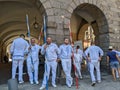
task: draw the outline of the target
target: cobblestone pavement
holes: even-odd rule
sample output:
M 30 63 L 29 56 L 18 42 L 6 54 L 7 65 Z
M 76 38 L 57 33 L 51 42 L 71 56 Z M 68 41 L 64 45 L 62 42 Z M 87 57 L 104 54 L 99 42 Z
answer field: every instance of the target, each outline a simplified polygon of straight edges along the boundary
M 62 80 L 64 84 L 60 84 L 60 83 L 57 84 L 57 88 L 53 88 L 50 84 L 49 86 L 49 90 L 120 90 L 120 80 L 117 80 L 116 82 L 112 80 L 112 79 L 111 75 L 104 75 L 106 76 L 102 76 L 102 82 L 98 84 L 98 83 L 93 87 L 92 85 L 91 87 L 91 82 L 89 76 L 84 77 L 84 79 L 83 80 L 79 80 L 79 89 L 76 89 L 76 87 L 74 83 L 73 86 L 70 88 L 68 88 L 65 84 L 65 80 Z M 18 84 L 19 90 L 39 90 L 39 88 L 41 85 L 41 80 L 39 85 L 31 85 L 27 82 L 23 84 L 19 84 L 19 86 Z M 2 84 L 4 85 L 0 85 L 0 90 L 8 90 L 7 84 Z

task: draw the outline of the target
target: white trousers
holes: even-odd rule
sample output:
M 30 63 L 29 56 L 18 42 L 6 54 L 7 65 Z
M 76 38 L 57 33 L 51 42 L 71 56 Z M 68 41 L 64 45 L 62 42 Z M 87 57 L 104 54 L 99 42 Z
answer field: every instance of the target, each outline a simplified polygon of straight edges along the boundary
M 76 70 L 79 76 L 82 77 L 81 72 L 81 62 L 74 62 L 74 64 L 76 68 Z
M 23 66 L 24 60 L 13 60 L 12 63 L 12 79 L 15 79 L 17 67 L 19 68 L 19 75 L 18 79 L 19 81 L 23 81 Z
M 45 69 L 44 76 L 42 84 L 42 86 L 45 86 L 47 83 L 46 76 L 49 81 L 50 69 L 52 69 L 52 84 L 56 84 L 55 79 L 56 81 L 56 74 L 57 64 L 56 60 L 52 61 L 46 61 L 45 64 Z
M 73 78 L 71 76 L 71 59 L 64 59 L 60 60 L 62 61 L 62 67 L 64 72 L 66 76 L 66 84 L 69 86 L 73 85 L 72 84 Z
M 29 61 L 31 60 L 27 60 L 27 67 L 29 78 L 30 83 L 31 82 L 35 81 L 36 83 L 38 80 L 38 71 L 39 61 L 37 59 L 33 64 Z
M 97 81 L 101 81 L 100 66 L 100 62 L 98 61 L 93 61 L 89 62 L 89 64 L 90 74 L 92 82 L 96 82 L 95 76 L 94 73 L 94 67 L 96 69 Z

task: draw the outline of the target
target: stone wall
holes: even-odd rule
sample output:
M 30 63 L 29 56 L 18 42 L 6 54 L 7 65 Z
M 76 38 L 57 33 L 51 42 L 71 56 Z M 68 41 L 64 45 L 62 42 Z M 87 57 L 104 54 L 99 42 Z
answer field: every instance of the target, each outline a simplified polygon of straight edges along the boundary
M 92 13 L 89 11 L 94 17 L 96 21 L 96 24 L 93 25 L 93 28 L 97 30 L 95 31 L 96 35 L 96 39 L 98 42 L 100 47 L 104 50 L 106 56 L 106 53 L 108 50 L 109 45 L 113 45 L 114 46 L 119 50 L 120 50 L 120 15 L 120 0 L 40 0 L 40 1 L 43 5 L 46 11 L 47 16 L 48 20 L 48 28 L 47 35 L 53 37 L 53 41 L 59 44 L 61 44 L 63 41 L 64 37 L 69 37 L 69 31 L 68 26 L 67 24 L 69 23 L 74 10 L 80 5 L 85 4 L 87 4 L 86 3 L 94 6 L 98 8 L 99 9 L 93 8 L 91 8 Z M 64 19 L 60 17 L 63 15 L 64 15 Z M 74 32 L 74 30 L 71 31 Z

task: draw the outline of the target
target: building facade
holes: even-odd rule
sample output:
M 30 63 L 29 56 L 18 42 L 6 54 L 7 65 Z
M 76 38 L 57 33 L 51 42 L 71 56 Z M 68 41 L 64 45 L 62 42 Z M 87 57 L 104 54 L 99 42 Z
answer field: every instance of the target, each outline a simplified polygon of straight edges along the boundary
M 25 15 L 28 14 L 29 18 L 31 33 L 31 37 L 36 37 L 34 38 L 38 39 L 40 31 L 43 26 L 43 16 L 46 15 L 47 19 L 47 36 L 51 36 L 52 37 L 54 42 L 56 42 L 59 46 L 63 41 L 64 37 L 69 37 L 69 24 L 72 32 L 73 41 L 82 41 L 83 45 L 83 47 L 87 47 L 92 38 L 94 38 L 95 41 L 104 51 L 106 55 L 109 45 L 113 45 L 117 50 L 120 50 L 120 4 L 120 0 L 0 0 L 0 12 L 1 10 L 0 19 L 0 55 L 1 63 L 3 58 L 6 53 L 9 53 L 9 47 L 11 43 L 18 35 L 22 33 L 26 34 L 27 32 L 26 22 L 25 19 Z M 39 26 L 36 30 L 33 26 L 35 19 L 39 24 Z M 92 27 L 91 28 L 91 29 L 88 28 Z

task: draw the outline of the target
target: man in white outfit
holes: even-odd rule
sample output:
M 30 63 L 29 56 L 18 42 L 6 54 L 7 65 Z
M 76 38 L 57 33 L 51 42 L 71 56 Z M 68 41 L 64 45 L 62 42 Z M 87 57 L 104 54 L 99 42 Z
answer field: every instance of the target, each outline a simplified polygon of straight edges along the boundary
M 59 50 L 58 46 L 54 43 L 52 43 L 52 41 L 51 37 L 48 37 L 47 39 L 47 43 L 44 44 L 41 49 L 41 54 L 44 55 L 45 55 L 45 69 L 44 76 L 43 80 L 42 85 L 40 88 L 40 90 L 44 89 L 46 86 L 48 80 L 46 80 L 46 76 L 47 78 L 48 79 L 49 79 L 50 69 L 52 69 L 52 85 L 53 87 L 57 87 L 56 84 L 55 79 L 56 81 L 56 74 L 57 64 L 57 60 L 59 52 Z
M 63 44 L 59 47 L 60 51 L 60 57 L 62 64 L 63 70 L 66 76 L 66 83 L 69 88 L 71 87 L 73 79 L 71 76 L 71 59 L 73 52 L 72 46 L 69 44 L 69 39 L 67 38 L 64 39 L 64 44 Z
M 76 70 L 79 76 L 77 76 L 81 78 L 79 79 L 82 79 L 81 70 L 81 64 L 83 57 L 83 52 L 79 47 L 78 45 L 74 51 L 74 56 L 73 60 L 75 61 L 73 61 L 76 68 Z
M 38 79 L 38 72 L 39 60 L 38 56 L 39 57 L 38 55 L 41 48 L 41 46 L 40 46 L 35 43 L 35 39 L 33 37 L 31 40 L 31 44 L 28 51 L 27 63 L 27 67 L 29 78 L 30 83 L 33 84 L 35 82 L 37 84 L 39 84 Z
M 92 85 L 90 86 L 94 86 L 96 83 L 96 81 L 94 73 L 94 67 L 96 69 L 97 77 L 97 82 L 100 83 L 101 81 L 100 67 L 100 62 L 103 55 L 103 50 L 99 47 L 94 45 L 96 44 L 93 42 L 91 42 L 91 46 L 87 48 L 87 50 L 85 52 L 86 55 L 88 60 L 90 72 L 91 79 L 92 81 Z
M 23 74 L 23 70 L 24 56 L 27 52 L 28 46 L 28 44 L 26 40 L 24 40 L 25 36 L 22 34 L 21 33 L 20 37 L 14 40 L 10 48 L 10 52 L 12 57 L 12 79 L 15 79 L 16 74 L 16 70 L 18 66 L 19 68 L 19 80 L 18 78 L 19 82 L 19 83 L 23 83 L 24 81 L 23 80 L 23 76 L 22 78 Z

